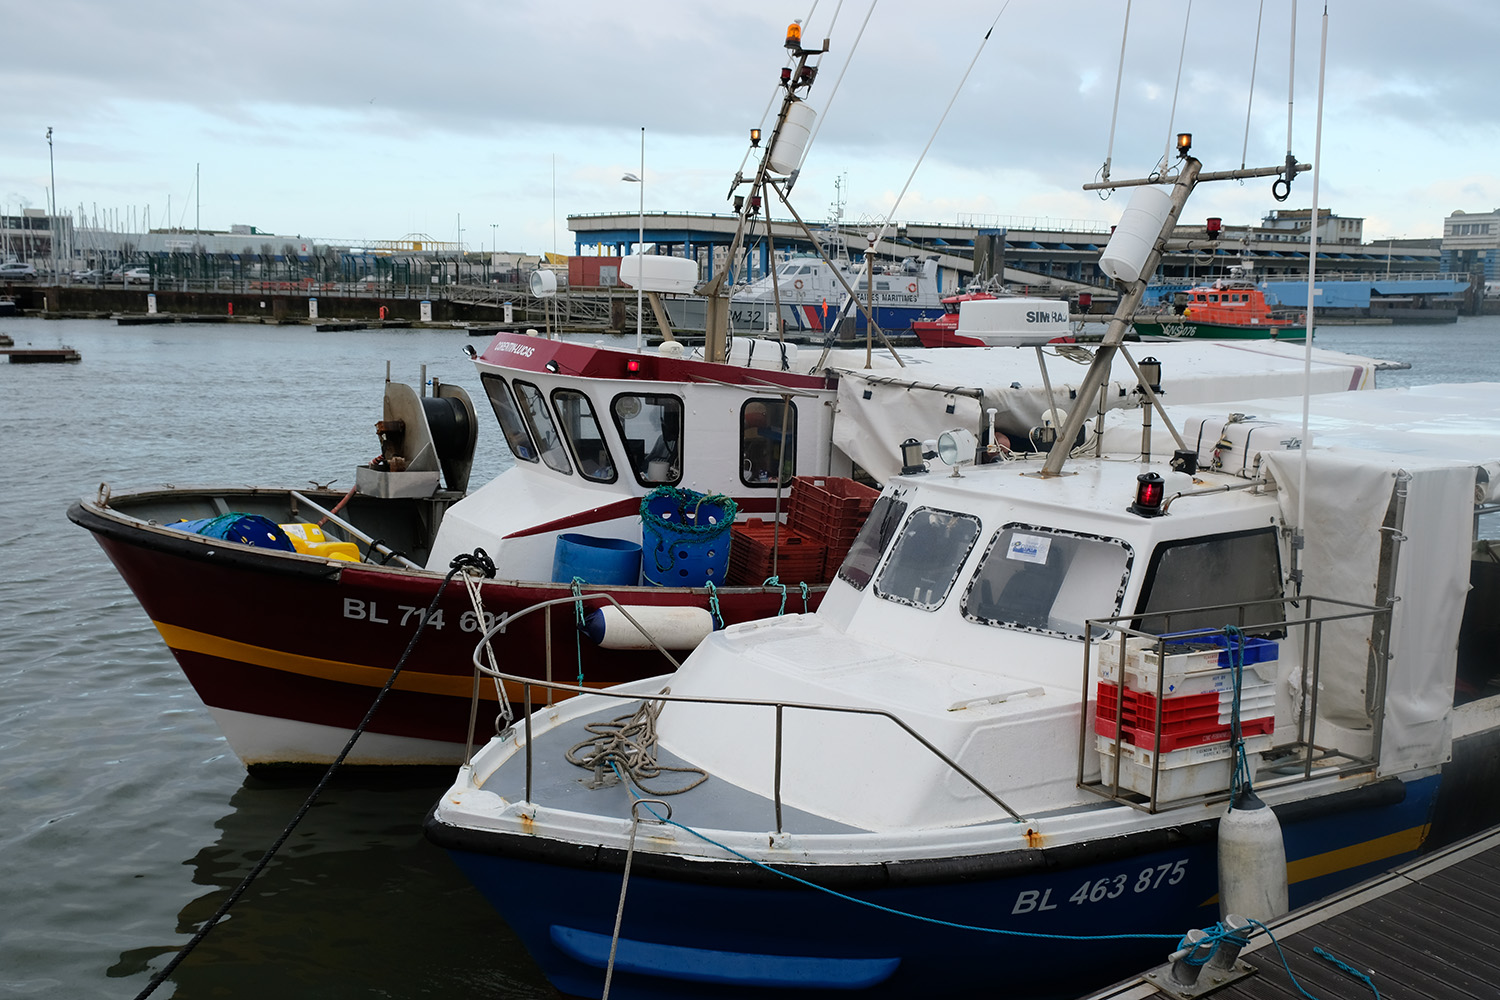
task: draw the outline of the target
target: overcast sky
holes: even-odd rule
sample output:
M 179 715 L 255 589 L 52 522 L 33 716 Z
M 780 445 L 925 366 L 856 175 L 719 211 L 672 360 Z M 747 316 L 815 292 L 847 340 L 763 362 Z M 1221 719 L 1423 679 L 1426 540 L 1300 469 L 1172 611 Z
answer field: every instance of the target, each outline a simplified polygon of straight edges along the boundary
M 832 40 L 809 98 L 821 124 L 793 196 L 803 218 L 826 219 L 841 189 L 847 219 L 951 222 L 963 217 L 1116 223 L 1128 193 L 1105 200 L 1080 188 L 1097 174 L 1109 149 L 1125 0 L 1012 0 L 907 2 L 856 0 L 568 0 L 562 3 L 268 0 L 252 3 L 73 0 L 0 0 L 0 209 L 44 208 L 50 183 L 46 130 L 51 125 L 58 207 L 127 223 L 173 224 L 225 230 L 233 223 L 324 240 L 396 239 L 413 232 L 503 250 L 572 252 L 568 214 L 637 210 L 641 190 L 619 178 L 639 169 L 645 127 L 645 211 L 728 212 L 728 187 L 776 91 L 787 22 L 806 19 L 805 40 Z M 1438 236 L 1447 213 L 1500 208 L 1500 102 L 1491 51 L 1500 31 L 1497 0 L 1330 0 L 1319 202 L 1339 215 L 1364 217 L 1366 239 Z M 1281 163 L 1286 153 L 1292 0 L 1264 0 L 1257 57 L 1258 0 L 1195 0 L 1177 86 L 1188 0 L 1135 0 L 1131 12 L 1110 171 L 1117 180 L 1150 172 L 1174 131 L 1192 131 L 1205 171 Z M 1292 151 L 1304 162 L 1314 158 L 1322 4 L 1298 2 Z M 1310 172 L 1278 206 L 1265 179 L 1202 187 L 1184 216 L 1250 224 L 1273 209 L 1311 206 Z

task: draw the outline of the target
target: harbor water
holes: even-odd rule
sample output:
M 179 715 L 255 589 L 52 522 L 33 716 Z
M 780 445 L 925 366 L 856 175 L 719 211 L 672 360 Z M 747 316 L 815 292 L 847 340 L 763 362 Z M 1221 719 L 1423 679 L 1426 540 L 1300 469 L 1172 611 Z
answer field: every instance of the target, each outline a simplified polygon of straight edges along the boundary
M 90 535 L 64 517 L 69 503 L 107 483 L 117 491 L 173 484 L 352 485 L 355 467 L 373 458 L 387 361 L 394 379 L 415 384 L 421 373 L 466 387 L 482 411 L 473 483 L 488 481 L 510 462 L 462 347 L 471 340 L 460 330 L 317 332 L 306 326 L 227 325 L 119 327 L 107 321 L 0 320 L 18 346 L 74 346 L 84 358 L 78 365 L 0 365 L 0 425 L 4 430 L 0 559 L 0 997 L 125 998 L 136 996 L 230 894 L 308 797 L 316 778 L 270 781 L 247 777 L 132 595 Z M 555 995 L 506 927 L 442 854 L 423 840 L 419 823 L 452 776 L 440 770 L 402 777 L 351 775 L 336 777 L 260 878 L 154 996 L 185 998 L 529 998 Z M 1381 374 L 1381 386 L 1500 379 L 1500 315 L 1437 326 L 1324 327 L 1316 346 L 1408 362 L 1412 369 Z

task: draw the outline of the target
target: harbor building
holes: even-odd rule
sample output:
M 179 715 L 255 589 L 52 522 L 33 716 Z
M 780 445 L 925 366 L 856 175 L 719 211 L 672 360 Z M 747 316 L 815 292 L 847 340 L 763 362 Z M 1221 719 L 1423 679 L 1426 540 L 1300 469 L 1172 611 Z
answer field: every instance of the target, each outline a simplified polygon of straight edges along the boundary
M 1482 272 L 1485 282 L 1490 285 L 1500 279 L 1500 208 L 1482 213 L 1456 210 L 1445 219 L 1441 244 L 1441 265 L 1444 270 L 1472 273 Z

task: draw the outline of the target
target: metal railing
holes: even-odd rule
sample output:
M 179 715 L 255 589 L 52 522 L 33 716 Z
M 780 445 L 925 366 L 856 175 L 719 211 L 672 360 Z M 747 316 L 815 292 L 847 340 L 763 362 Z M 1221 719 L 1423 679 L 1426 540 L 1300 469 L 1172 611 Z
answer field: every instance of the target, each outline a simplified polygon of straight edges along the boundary
M 1174 632 L 1171 621 L 1223 612 L 1245 638 L 1270 638 L 1300 644 L 1299 697 L 1294 706 L 1296 736 L 1263 752 L 1274 760 L 1274 769 L 1263 768 L 1255 784 L 1261 788 L 1374 769 L 1380 755 L 1392 609 L 1306 595 L 1302 597 L 1090 620 L 1087 626 L 1091 635 L 1101 630 L 1109 636 L 1085 644 L 1077 769 L 1077 785 L 1111 800 L 1153 813 L 1169 806 L 1228 798 L 1230 787 L 1206 793 L 1168 798 L 1160 797 L 1162 770 L 1163 715 L 1170 690 L 1166 689 L 1168 647 L 1174 644 L 1223 640 L 1226 653 L 1239 640 L 1225 628 L 1193 628 Z M 1366 642 L 1360 645 L 1371 663 L 1368 698 L 1371 744 L 1367 755 L 1318 744 L 1318 719 L 1324 630 L 1329 624 L 1366 619 L 1372 623 Z M 1154 690 L 1141 692 L 1154 699 L 1154 720 L 1146 738 L 1151 753 L 1148 790 L 1123 788 L 1127 671 L 1132 653 L 1154 652 L 1156 665 Z M 1086 710 L 1090 702 L 1091 656 L 1106 643 L 1116 643 L 1117 679 L 1098 681 L 1100 688 L 1113 684 L 1118 692 L 1114 716 L 1113 735 L 1114 780 L 1085 781 L 1094 734 L 1103 735 L 1096 725 L 1097 712 Z M 1137 626 L 1145 620 L 1161 621 L 1160 631 L 1143 631 Z
M 870 716 L 888 720 L 1019 823 L 1026 820 L 983 783 L 899 717 L 883 709 L 788 701 L 627 692 L 551 681 L 550 614 L 546 619 L 549 628 L 545 666 L 548 680 L 497 671 L 480 661 L 486 646 L 493 637 L 529 614 L 557 605 L 585 601 L 603 601 L 612 604 L 676 669 L 678 663 L 611 594 L 599 593 L 539 602 L 495 623 L 477 642 L 472 658 L 475 670 L 465 767 L 471 766 L 482 676 L 496 679 L 502 685 L 520 685 L 522 692 L 525 768 L 525 801 L 533 802 L 533 762 L 532 689 L 539 687 L 553 693 L 585 694 L 624 701 L 675 702 L 768 709 L 775 712 L 775 729 L 772 794 L 777 833 L 783 832 L 782 776 L 783 770 L 783 721 L 787 710 Z M 473 776 L 476 787 L 482 787 L 483 779 Z

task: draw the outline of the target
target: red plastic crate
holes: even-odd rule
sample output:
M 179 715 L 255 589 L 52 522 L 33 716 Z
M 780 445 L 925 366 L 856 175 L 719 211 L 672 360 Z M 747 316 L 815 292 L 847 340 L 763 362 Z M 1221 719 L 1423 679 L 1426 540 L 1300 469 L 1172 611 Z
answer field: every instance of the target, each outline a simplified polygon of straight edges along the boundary
M 823 540 L 832 547 L 842 547 L 845 555 L 879 496 L 878 491 L 846 477 L 794 477 L 789 509 L 789 523 L 793 528 Z
M 1124 695 L 1124 706 L 1122 711 L 1118 685 L 1101 681 L 1097 686 L 1095 732 L 1104 737 L 1115 738 L 1117 717 L 1127 743 L 1163 752 L 1226 741 L 1230 738 L 1230 728 L 1221 721 L 1228 708 L 1228 699 L 1217 692 L 1164 698 L 1161 721 L 1162 732 L 1159 742 L 1156 735 L 1156 709 L 1154 696 L 1126 688 Z M 1242 736 L 1268 735 L 1274 731 L 1274 715 L 1241 719 Z
M 773 536 L 776 540 L 775 550 L 777 554 L 775 573 L 783 583 L 790 585 L 802 582 L 821 583 L 827 547 L 816 539 L 785 524 L 776 527 L 772 522 L 754 519 L 733 524 L 728 579 L 729 584 L 757 586 L 772 575 Z
M 1148 729 L 1139 728 L 1127 729 L 1126 741 L 1140 747 L 1167 752 L 1185 748 L 1230 741 L 1231 731 L 1228 726 L 1216 727 L 1200 731 L 1164 732 L 1159 739 Z M 1274 729 L 1274 717 L 1264 717 L 1256 719 L 1241 720 L 1241 735 L 1246 738 L 1253 736 L 1273 734 Z M 1112 725 L 1106 735 L 1113 735 Z

